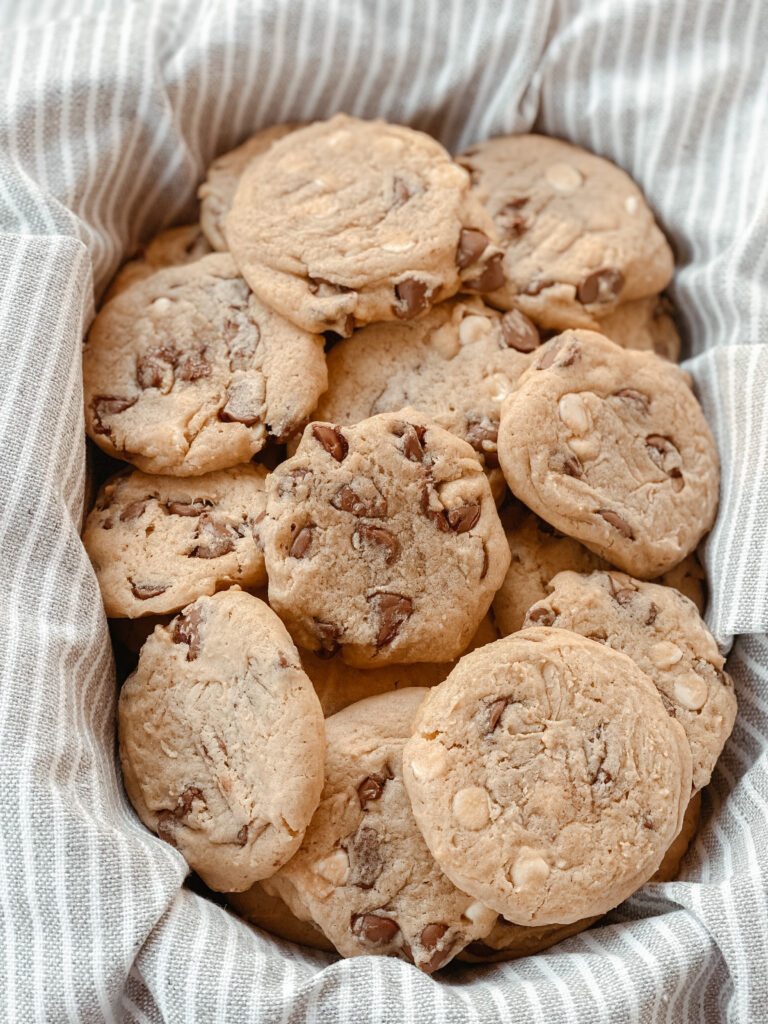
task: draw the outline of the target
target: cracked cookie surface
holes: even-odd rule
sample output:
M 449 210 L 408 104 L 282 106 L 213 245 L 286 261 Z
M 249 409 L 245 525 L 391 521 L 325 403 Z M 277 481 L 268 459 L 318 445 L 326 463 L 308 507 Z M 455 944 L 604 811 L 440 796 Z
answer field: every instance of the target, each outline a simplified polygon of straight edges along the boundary
M 321 708 L 292 642 L 281 622 L 265 603 L 235 588 L 192 603 L 166 627 L 158 626 L 142 648 L 137 669 L 123 685 L 118 706 L 119 748 L 126 790 L 142 822 L 177 849 L 211 889 L 228 892 L 245 890 L 258 880 L 274 873 L 297 849 L 318 802 L 323 783 L 324 728 Z
M 498 443 L 499 461 L 511 491 L 551 525 L 579 541 L 617 567 L 639 578 L 654 578 L 679 564 L 695 547 L 714 522 L 719 492 L 719 463 L 715 442 L 685 372 L 651 353 L 623 349 L 595 332 L 567 331 L 543 345 L 502 408 Z
M 108 303 L 95 319 L 83 352 L 86 428 L 90 437 L 109 454 L 127 460 L 145 472 L 190 476 L 247 462 L 271 438 L 281 443 L 303 425 L 327 383 L 323 339 L 298 329 L 266 307 L 249 290 L 228 254 L 212 254 L 190 265 L 161 270 Z
M 736 713 L 736 701 L 732 680 L 723 670 L 725 662 L 713 637 L 693 604 L 672 588 L 640 581 L 620 572 L 594 572 L 589 575 L 567 571 L 555 576 L 548 585 L 548 595 L 530 608 L 523 625 L 553 626 L 581 634 L 629 655 L 658 688 L 668 712 L 683 726 L 691 748 L 693 767 L 692 787 L 697 791 L 709 782 L 713 768 L 733 727 Z
M 680 829 L 691 788 L 691 752 L 681 724 L 670 718 L 654 685 L 627 655 L 568 631 L 533 627 L 468 654 L 444 682 L 430 690 L 413 723 L 413 734 L 404 751 L 404 777 L 415 815 L 431 853 L 454 883 L 516 924 L 565 924 L 609 911 L 651 877 Z
M 259 587 L 266 583 L 263 549 L 257 528 L 266 508 L 266 469 L 251 463 L 190 478 L 147 475 L 137 470 L 122 472 L 102 485 L 84 528 L 83 541 L 98 579 L 107 616 L 134 618 L 177 611 L 195 599 L 237 583 L 245 587 Z
M 271 603 L 301 647 L 331 653 L 339 649 L 346 663 L 363 667 L 428 660 L 449 662 L 467 647 L 508 567 L 509 553 L 487 479 L 471 446 L 409 408 L 341 427 L 328 423 L 310 423 L 294 456 L 279 465 L 267 482 L 267 515 L 262 529 Z
M 348 338 L 355 327 L 375 321 L 411 319 L 461 289 L 483 293 L 502 284 L 501 254 L 491 216 L 469 192 L 469 176 L 433 138 L 409 128 L 380 121 L 363 121 L 340 114 L 330 120 L 302 128 L 273 144 L 267 153 L 247 166 L 240 180 L 226 224 L 227 239 L 234 258 L 255 293 L 283 315 L 305 329 L 315 332 L 334 331 Z
M 498 137 L 470 148 L 456 159 L 472 174 L 473 194 L 485 204 L 495 223 L 505 254 L 503 264 L 506 283 L 489 294 L 489 301 L 503 309 L 517 308 L 543 327 L 561 330 L 578 327 L 599 329 L 598 320 L 621 303 L 662 292 L 673 275 L 673 254 L 639 188 L 624 171 L 610 162 L 569 143 L 537 135 Z
M 327 742 L 326 780 L 320 803 L 297 854 L 265 885 L 280 895 L 297 915 L 309 913 L 343 956 L 382 954 L 401 957 L 429 974 L 445 965 L 464 945 L 489 933 L 497 914 L 454 887 L 429 854 L 412 813 L 402 777 L 402 750 L 410 734 L 410 724 L 427 690 L 407 689 L 362 700 L 326 720 Z

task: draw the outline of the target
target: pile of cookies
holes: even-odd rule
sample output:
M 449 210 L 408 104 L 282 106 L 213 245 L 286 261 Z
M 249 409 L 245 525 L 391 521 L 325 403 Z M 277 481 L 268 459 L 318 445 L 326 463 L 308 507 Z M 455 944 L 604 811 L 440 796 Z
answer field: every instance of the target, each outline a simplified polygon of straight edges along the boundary
M 529 954 L 585 928 L 648 881 L 671 879 L 696 829 L 701 794 L 734 723 L 737 702 L 720 653 L 701 617 L 706 581 L 694 551 L 716 517 L 719 476 L 717 450 L 687 374 L 676 365 L 680 343 L 663 289 L 673 273 L 672 254 L 640 191 L 619 168 L 570 144 L 532 135 L 483 142 L 454 160 L 436 141 L 409 128 L 338 115 L 326 123 L 275 126 L 215 162 L 200 190 L 200 224 L 163 232 L 119 272 L 89 333 L 83 356 L 86 432 L 105 452 L 130 464 L 102 485 L 83 532 L 116 637 L 138 655 L 119 700 L 119 738 L 126 790 L 141 819 L 242 915 L 276 935 L 346 955 L 396 955 L 431 973 L 457 957 L 475 963 Z

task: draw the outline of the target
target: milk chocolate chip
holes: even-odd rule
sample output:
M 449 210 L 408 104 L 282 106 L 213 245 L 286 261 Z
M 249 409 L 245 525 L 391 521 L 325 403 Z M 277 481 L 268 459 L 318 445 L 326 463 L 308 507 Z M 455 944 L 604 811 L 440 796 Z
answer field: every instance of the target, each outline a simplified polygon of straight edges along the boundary
M 94 432 L 98 434 L 109 434 L 111 429 L 102 423 L 102 417 L 118 414 L 130 408 L 138 401 L 138 397 L 128 398 L 119 396 L 103 395 L 94 397 L 91 403 L 95 421 Z
M 518 310 L 510 310 L 501 317 L 501 342 L 504 347 L 511 348 L 524 353 L 533 352 L 540 344 L 540 338 L 539 331 L 531 320 Z
M 597 514 L 599 515 L 625 538 L 630 540 L 634 540 L 634 534 L 630 525 L 619 515 L 614 511 L 607 509 L 597 509 Z
M 348 442 L 339 428 L 330 426 L 323 424 L 314 424 L 312 428 L 312 433 L 316 440 L 320 443 L 327 453 L 331 455 L 338 463 L 342 462 L 348 453 Z
M 398 556 L 400 548 L 397 538 L 389 531 L 380 527 L 363 524 L 357 527 L 353 536 L 353 544 L 357 546 L 363 543 L 371 545 L 382 554 L 387 565 L 391 565 Z
M 413 612 L 413 602 L 410 598 L 397 594 L 383 592 L 375 594 L 367 599 L 379 618 L 379 627 L 375 645 L 380 649 L 393 641 L 401 628 Z
M 301 559 L 307 556 L 312 545 L 314 533 L 316 528 L 314 524 L 308 524 L 301 529 L 295 537 L 292 544 L 289 552 L 289 556 L 297 559 Z
M 134 583 L 131 579 L 131 590 L 134 597 L 140 600 L 144 600 L 156 597 L 165 592 L 168 588 L 169 584 Z
M 192 661 L 196 659 L 201 649 L 201 639 L 199 633 L 199 627 L 203 619 L 202 608 L 194 605 L 184 614 L 177 616 L 174 623 L 173 642 L 177 644 L 183 643 L 188 645 L 187 661 Z
M 235 538 L 229 528 L 224 524 L 215 520 L 209 513 L 205 513 L 200 516 L 197 533 L 197 539 L 203 541 L 190 552 L 190 557 L 196 557 L 206 559 L 216 558 L 233 551 L 235 547 Z
M 456 256 L 456 263 L 459 270 L 464 269 L 477 261 L 485 250 L 488 244 L 489 240 L 486 234 L 480 230 L 469 228 L 463 228 L 460 233 Z
M 397 302 L 393 307 L 393 311 L 398 318 L 407 320 L 415 317 L 429 307 L 432 291 L 425 282 L 414 279 L 408 279 L 395 286 L 395 293 Z
M 382 945 L 390 942 L 399 931 L 399 926 L 395 920 L 375 913 L 367 913 L 358 915 L 353 915 L 351 919 L 351 927 L 353 934 L 374 945 Z
M 611 302 L 617 299 L 623 287 L 624 279 L 621 272 L 613 268 L 603 268 L 590 274 L 579 284 L 577 292 L 578 300 L 585 305 L 597 302 L 604 303 Z
M 464 290 L 483 292 L 490 292 L 502 287 L 506 280 L 503 267 L 503 254 L 499 253 L 489 259 L 482 274 L 476 278 L 465 281 L 462 286 Z

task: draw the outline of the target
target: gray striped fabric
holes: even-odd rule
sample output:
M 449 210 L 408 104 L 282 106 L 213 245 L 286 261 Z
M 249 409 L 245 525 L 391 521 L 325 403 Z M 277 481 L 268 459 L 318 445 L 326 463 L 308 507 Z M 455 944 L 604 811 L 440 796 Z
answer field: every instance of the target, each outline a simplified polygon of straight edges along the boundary
M 0 1019 L 10 1021 L 315 1021 L 536 1022 L 761 1021 L 768 1015 L 768 407 L 768 74 L 768 6 L 761 0 L 312 0 L 113 2 L 109 0 L 21 0 L 1 5 L 0 118 L 0 785 Z M 432 980 L 400 961 L 366 958 L 344 961 L 272 940 L 185 888 L 183 859 L 140 826 L 123 794 L 114 745 L 115 679 L 97 584 L 79 540 L 86 488 L 79 348 L 98 296 L 127 251 L 162 227 L 195 218 L 194 189 L 212 158 L 270 122 L 326 117 L 338 110 L 406 122 L 434 133 L 453 150 L 493 134 L 532 129 L 567 137 L 615 160 L 640 181 L 676 249 L 678 270 L 673 291 L 686 328 L 687 364 L 716 433 L 723 462 L 721 513 L 705 552 L 713 592 L 708 621 L 730 656 L 740 702 L 739 720 L 704 800 L 703 826 L 678 883 L 647 886 L 596 928 L 540 956 L 512 964 L 451 970 Z

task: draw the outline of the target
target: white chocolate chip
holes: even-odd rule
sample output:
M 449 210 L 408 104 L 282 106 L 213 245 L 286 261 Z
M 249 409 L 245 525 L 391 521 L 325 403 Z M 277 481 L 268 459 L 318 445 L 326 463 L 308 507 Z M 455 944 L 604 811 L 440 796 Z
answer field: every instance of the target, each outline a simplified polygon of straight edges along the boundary
M 453 814 L 462 826 L 471 830 L 479 830 L 489 823 L 490 817 L 487 792 L 484 788 L 477 786 L 471 786 L 458 791 L 455 795 L 453 801 Z
M 649 655 L 652 662 L 660 669 L 668 669 L 681 660 L 682 656 L 682 652 L 679 647 L 670 641 L 663 640 L 656 643 L 649 649 Z
M 637 212 L 638 208 L 638 201 L 637 197 L 632 195 L 625 198 L 624 205 L 626 210 L 628 214 L 633 215 Z
M 690 710 L 698 710 L 706 703 L 707 689 L 705 682 L 695 672 L 688 672 L 675 678 L 674 687 L 674 697 L 679 704 Z
M 345 850 L 339 849 L 314 864 L 313 871 L 335 886 L 342 885 L 346 882 L 349 872 L 349 860 Z
M 437 743 L 429 743 L 411 762 L 411 770 L 415 778 L 420 781 L 431 780 L 446 774 L 448 767 L 448 759 L 442 746 Z
M 172 306 L 172 302 L 168 298 L 160 297 L 153 302 L 151 307 L 152 311 L 162 315 L 168 313 Z
M 477 926 L 481 922 L 490 918 L 492 919 L 496 917 L 496 912 L 479 902 L 473 902 L 464 911 L 462 916 L 470 921 L 473 925 Z
M 569 446 L 574 453 L 583 462 L 596 458 L 599 453 L 599 443 L 593 438 L 580 438 L 574 437 L 568 441 Z
M 555 188 L 560 191 L 570 192 L 576 189 L 582 184 L 583 178 L 581 174 L 576 168 L 569 164 L 565 163 L 557 163 L 549 166 L 545 172 L 545 176 L 548 182 Z
M 386 242 L 382 244 L 382 249 L 389 252 L 396 253 L 406 252 L 415 246 L 415 241 L 405 232 L 392 233 Z
M 493 402 L 502 402 L 514 389 L 508 377 L 500 373 L 496 373 L 487 378 L 486 384 L 490 387 L 491 391 L 490 397 Z
M 512 880 L 515 887 L 520 889 L 541 887 L 549 876 L 550 872 L 549 866 L 540 854 L 528 847 L 522 847 L 512 868 Z
M 562 396 L 558 404 L 558 413 L 561 420 L 572 433 L 580 436 L 586 434 L 591 426 L 591 417 L 580 395 L 575 393 L 568 393 Z
M 491 320 L 485 316 L 471 315 L 463 318 L 459 326 L 459 338 L 462 345 L 477 343 L 489 334 L 492 328 Z

